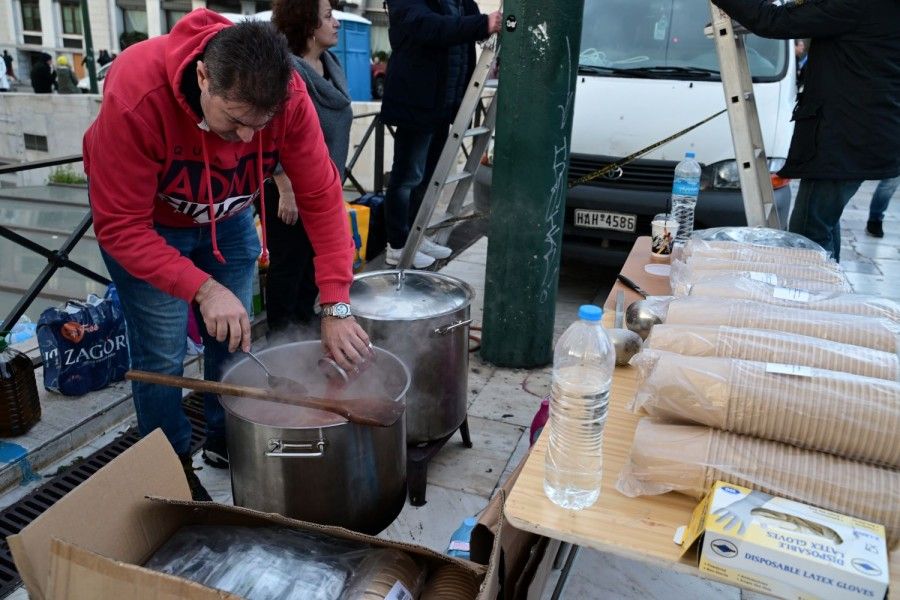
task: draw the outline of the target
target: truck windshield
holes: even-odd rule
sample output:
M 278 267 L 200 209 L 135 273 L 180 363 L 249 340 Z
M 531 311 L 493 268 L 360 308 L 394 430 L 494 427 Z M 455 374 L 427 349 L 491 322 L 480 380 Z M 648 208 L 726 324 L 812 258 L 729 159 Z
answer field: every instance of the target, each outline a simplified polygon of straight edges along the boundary
M 705 0 L 585 0 L 580 61 L 581 72 L 603 75 L 674 79 L 718 80 L 719 65 L 713 41 L 704 35 L 704 27 L 711 22 L 708 4 Z M 755 82 L 780 80 L 786 72 L 787 56 L 787 41 L 760 38 L 754 35 L 747 35 L 746 40 L 750 70 Z

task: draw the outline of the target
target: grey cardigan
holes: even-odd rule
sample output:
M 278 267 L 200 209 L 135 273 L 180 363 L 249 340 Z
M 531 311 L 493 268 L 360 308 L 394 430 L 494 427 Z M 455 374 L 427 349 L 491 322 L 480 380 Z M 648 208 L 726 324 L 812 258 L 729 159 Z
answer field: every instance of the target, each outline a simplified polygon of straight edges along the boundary
M 327 50 L 321 56 L 325 71 L 330 76 L 330 81 L 317 73 L 311 65 L 298 56 L 293 57 L 295 68 L 303 79 L 316 110 L 330 156 L 343 180 L 348 152 L 349 141 L 353 115 L 346 77 L 336 56 Z

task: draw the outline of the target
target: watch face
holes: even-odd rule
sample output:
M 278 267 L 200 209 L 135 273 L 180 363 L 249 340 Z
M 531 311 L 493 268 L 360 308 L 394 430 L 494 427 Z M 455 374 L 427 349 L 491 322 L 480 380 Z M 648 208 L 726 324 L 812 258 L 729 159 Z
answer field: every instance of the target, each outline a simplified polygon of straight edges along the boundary
M 332 306 L 332 312 L 334 316 L 343 318 L 350 316 L 350 306 L 345 303 L 338 303 Z

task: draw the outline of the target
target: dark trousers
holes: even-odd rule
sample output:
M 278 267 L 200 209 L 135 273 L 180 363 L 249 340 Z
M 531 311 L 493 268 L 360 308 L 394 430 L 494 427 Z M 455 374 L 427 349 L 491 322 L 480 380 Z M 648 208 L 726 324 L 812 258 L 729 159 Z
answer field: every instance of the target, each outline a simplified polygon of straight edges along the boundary
M 394 159 L 385 200 L 385 212 L 388 242 L 393 248 L 398 249 L 403 247 L 417 215 L 449 133 L 449 125 L 443 123 L 431 130 L 397 126 L 394 138 Z
M 840 219 L 845 206 L 861 185 L 862 180 L 833 180 L 801 179 L 799 188 L 789 223 L 789 231 L 800 234 L 819 244 L 827 251 L 831 252 L 835 261 L 839 261 L 841 241 L 840 230 Z
M 265 196 L 268 246 L 270 253 L 270 264 L 268 269 L 266 285 L 266 310 L 269 332 L 281 331 L 293 325 L 308 324 L 316 318 L 314 310 L 318 293 L 313 262 L 314 252 L 305 229 L 300 221 L 293 225 L 287 225 L 277 217 L 279 197 L 277 186 L 269 179 L 266 183 Z

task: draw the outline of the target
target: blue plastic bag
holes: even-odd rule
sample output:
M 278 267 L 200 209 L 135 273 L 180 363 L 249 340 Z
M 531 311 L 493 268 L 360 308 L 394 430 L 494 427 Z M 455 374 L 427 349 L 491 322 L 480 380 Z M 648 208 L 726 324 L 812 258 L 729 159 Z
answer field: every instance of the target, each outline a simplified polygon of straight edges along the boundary
M 38 342 L 44 365 L 44 388 L 66 395 L 76 396 L 105 387 L 111 383 L 123 380 L 129 365 L 129 359 L 124 315 L 118 303 L 108 295 L 105 300 L 91 294 L 85 302 L 68 301 L 64 306 L 46 309 L 39 318 L 37 329 Z

